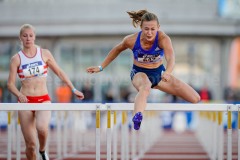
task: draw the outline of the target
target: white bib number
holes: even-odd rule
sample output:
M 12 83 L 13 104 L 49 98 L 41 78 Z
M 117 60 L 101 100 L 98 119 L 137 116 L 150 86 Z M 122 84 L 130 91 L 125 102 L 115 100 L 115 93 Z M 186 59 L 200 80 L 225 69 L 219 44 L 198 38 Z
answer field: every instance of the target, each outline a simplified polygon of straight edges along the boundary
M 43 66 L 37 66 L 33 67 L 30 67 L 23 70 L 23 72 L 26 78 L 27 77 L 32 77 L 40 75 L 43 73 Z

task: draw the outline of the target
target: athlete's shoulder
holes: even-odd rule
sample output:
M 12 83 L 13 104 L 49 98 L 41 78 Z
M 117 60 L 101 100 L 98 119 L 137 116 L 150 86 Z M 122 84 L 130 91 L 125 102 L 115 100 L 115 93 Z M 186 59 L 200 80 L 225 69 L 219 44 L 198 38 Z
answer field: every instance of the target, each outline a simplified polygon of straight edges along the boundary
M 43 60 L 45 63 L 49 60 L 54 59 L 52 53 L 47 49 L 43 49 L 42 47 L 41 51 Z
M 160 39 L 169 38 L 169 37 L 164 31 L 160 30 L 158 32 L 158 38 Z
M 132 48 L 132 47 L 135 43 L 138 33 L 133 33 L 135 34 L 131 34 L 124 37 L 123 42 L 127 47 L 128 45 L 128 48 Z
M 17 53 L 13 55 L 10 60 L 10 63 L 19 64 L 20 64 L 20 58 L 19 53 Z
M 50 54 L 51 53 L 48 49 L 40 48 L 41 52 L 44 54 Z
M 159 32 L 158 30 L 158 37 L 159 43 L 165 43 L 168 42 L 166 43 L 171 42 L 171 40 L 169 36 L 164 32 L 160 30 Z
M 167 34 L 162 31 L 159 31 L 159 34 L 158 39 L 159 37 L 158 42 L 159 46 L 164 49 L 167 48 L 171 48 L 172 50 L 172 43 L 170 38 Z
M 16 60 L 20 59 L 19 53 L 15 53 L 11 58 L 11 60 Z
M 134 34 L 130 34 L 124 37 L 127 39 L 134 39 L 135 37 L 135 40 L 138 35 L 138 33 L 132 33 Z
M 48 57 L 52 57 L 52 53 L 47 49 L 45 49 L 41 48 L 41 52 L 44 59 L 46 58 L 44 57 L 50 58 Z

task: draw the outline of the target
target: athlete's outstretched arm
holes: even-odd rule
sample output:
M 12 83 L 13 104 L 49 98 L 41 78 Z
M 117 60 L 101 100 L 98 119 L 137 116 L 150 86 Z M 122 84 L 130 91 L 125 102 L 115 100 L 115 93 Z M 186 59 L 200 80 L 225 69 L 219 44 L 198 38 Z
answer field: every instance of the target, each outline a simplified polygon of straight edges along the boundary
M 127 41 L 128 41 L 127 37 L 125 37 L 122 42 L 121 42 L 118 44 L 113 48 L 112 49 L 108 54 L 104 60 L 101 65 L 102 69 L 106 68 L 120 53 L 128 48 Z M 102 70 L 98 67 L 100 66 L 92 66 L 90 67 L 89 67 L 85 70 L 89 73 L 96 73 L 101 71 Z
M 46 60 L 47 65 L 50 67 L 57 76 L 71 88 L 73 92 L 79 99 L 83 99 L 84 97 L 83 93 L 75 89 L 72 83 L 68 77 L 65 73 L 59 66 L 56 62 L 54 58 L 50 52 L 49 50 L 45 49 L 43 49 L 43 53 Z
M 175 62 L 175 57 L 173 48 L 170 37 L 165 34 L 166 33 L 161 32 L 160 37 L 160 43 L 159 45 L 163 47 L 166 61 L 167 62 L 166 66 L 166 70 L 162 76 L 163 81 L 169 81 L 170 76 L 169 76 L 172 72 L 174 68 Z

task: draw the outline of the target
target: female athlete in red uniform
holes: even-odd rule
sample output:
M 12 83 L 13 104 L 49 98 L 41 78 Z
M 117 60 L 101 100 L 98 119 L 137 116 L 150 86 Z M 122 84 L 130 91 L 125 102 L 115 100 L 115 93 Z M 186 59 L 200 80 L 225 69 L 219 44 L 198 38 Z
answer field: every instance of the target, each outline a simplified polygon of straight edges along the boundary
M 32 25 L 26 24 L 21 27 L 19 37 L 22 43 L 22 50 L 15 54 L 11 59 L 10 65 L 10 69 L 8 81 L 8 89 L 18 98 L 18 102 L 23 103 L 51 103 L 51 100 L 48 94 L 47 85 L 47 79 L 48 67 L 64 82 L 71 88 L 73 92 L 79 99 L 83 99 L 84 95 L 80 91 L 76 90 L 71 82 L 67 76 L 58 65 L 49 50 L 41 48 L 35 45 L 35 38 L 36 38 L 34 29 Z M 26 146 L 26 155 L 28 160 L 36 160 L 36 140 L 38 136 L 39 142 L 39 151 L 43 160 L 47 160 L 49 159 L 45 151 L 45 147 L 47 139 L 48 133 L 48 128 L 51 115 L 51 111 L 19 111 L 18 114 L 20 121 L 21 129 L 25 140 Z M 17 73 L 21 81 L 21 88 L 19 91 L 15 85 Z

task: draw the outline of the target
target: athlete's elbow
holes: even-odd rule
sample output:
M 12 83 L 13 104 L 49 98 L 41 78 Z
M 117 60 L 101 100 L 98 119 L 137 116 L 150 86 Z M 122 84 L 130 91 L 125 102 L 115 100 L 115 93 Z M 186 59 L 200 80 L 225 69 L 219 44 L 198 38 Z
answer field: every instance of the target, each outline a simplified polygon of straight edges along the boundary
M 10 84 L 8 82 L 7 85 L 8 90 L 10 90 Z
M 12 89 L 13 83 L 9 82 L 8 81 L 7 86 L 8 90 L 11 91 Z
M 62 79 L 63 75 L 64 75 L 64 71 L 61 69 L 56 70 L 54 71 L 55 75 L 61 79 Z
M 55 73 L 61 80 L 65 82 L 67 78 L 67 74 L 62 70 L 59 70 L 59 71 Z

